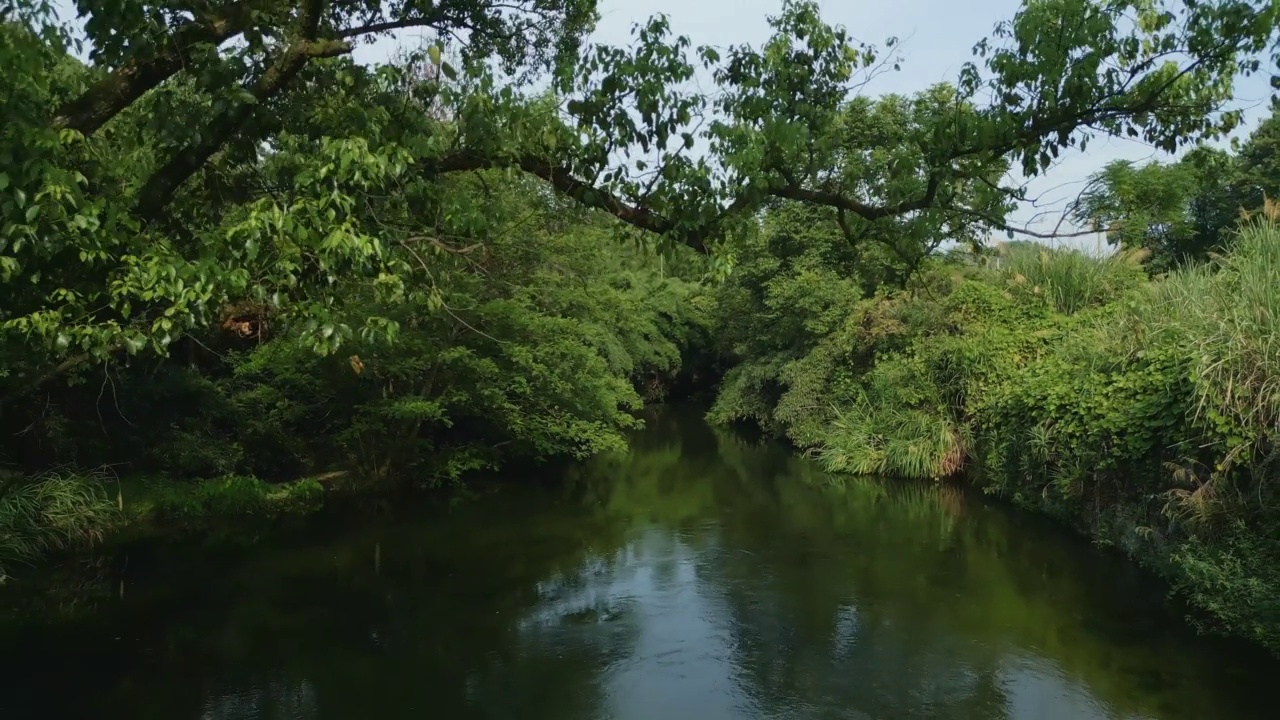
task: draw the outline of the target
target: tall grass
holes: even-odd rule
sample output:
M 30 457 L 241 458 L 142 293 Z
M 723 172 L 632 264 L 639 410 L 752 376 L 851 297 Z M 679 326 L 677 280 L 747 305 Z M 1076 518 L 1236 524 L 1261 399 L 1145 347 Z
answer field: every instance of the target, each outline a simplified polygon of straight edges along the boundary
M 0 494 L 0 585 L 6 580 L 15 565 L 31 563 L 52 552 L 90 545 L 101 541 L 118 519 L 118 510 L 106 491 L 104 473 L 62 470 L 48 472 L 35 478 L 10 482 Z
M 1175 289 L 1184 291 L 1180 304 L 1193 331 L 1191 335 L 1198 358 L 1196 370 L 1202 405 L 1237 419 L 1244 426 L 1274 435 L 1280 416 L 1280 225 L 1270 220 L 1250 223 L 1241 233 L 1234 252 L 1215 263 L 1216 276 L 1213 282 L 1198 281 Z M 1197 300 L 1188 290 L 1209 291 Z
M 1115 300 L 1146 279 L 1140 265 L 1146 256 L 1143 252 L 1120 251 L 1109 255 L 1092 255 L 1073 249 L 1057 249 L 1031 244 L 1002 245 L 999 266 L 1020 291 L 1044 296 L 1057 311 L 1068 315 Z
M 1110 328 L 1110 342 L 1131 354 L 1157 347 L 1178 347 L 1187 355 L 1195 384 L 1200 414 L 1214 413 L 1247 433 L 1260 437 L 1280 435 L 1280 207 L 1269 203 L 1267 215 L 1244 223 L 1230 254 L 1219 256 L 1206 265 L 1176 272 L 1161 282 L 1153 282 L 1134 298 L 1124 319 Z

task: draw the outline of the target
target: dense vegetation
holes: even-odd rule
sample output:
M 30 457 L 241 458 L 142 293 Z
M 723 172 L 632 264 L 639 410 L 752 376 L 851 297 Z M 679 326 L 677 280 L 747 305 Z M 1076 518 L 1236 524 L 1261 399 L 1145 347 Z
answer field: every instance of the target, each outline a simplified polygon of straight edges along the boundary
M 921 477 L 971 476 L 983 488 L 1061 517 L 1153 564 L 1218 626 L 1280 648 L 1280 526 L 1269 483 L 1280 416 L 1272 322 L 1280 308 L 1276 221 L 1263 206 L 1280 191 L 1277 119 L 1268 120 L 1236 153 L 1198 147 L 1173 164 L 1106 167 L 1072 211 L 1119 248 L 1104 258 L 1022 242 L 989 244 L 1026 190 L 1008 178 L 1048 172 L 1059 153 L 1101 135 L 1135 136 L 1168 152 L 1222 136 L 1239 126 L 1239 110 L 1225 110 L 1235 79 L 1276 61 L 1279 8 L 1267 0 L 1159 3 L 1032 0 L 981 43 L 956 80 L 909 96 L 861 97 L 861 81 L 900 60 L 822 22 L 813 2 L 785 2 L 763 47 L 693 48 L 659 17 L 636 29 L 631 47 L 588 46 L 593 0 L 79 2 L 85 38 L 30 0 L 6 9 L 0 31 L 6 121 L 0 135 L 0 577 L 48 552 L 98 540 L 118 527 L 214 514 L 265 516 L 314 508 L 336 476 L 351 489 L 432 485 L 519 462 L 586 456 L 621 445 L 639 404 L 726 370 L 710 416 L 719 422 L 750 421 L 815 453 L 834 471 Z M 434 29 L 441 41 L 374 67 L 352 62 L 353 43 L 408 27 Z M 688 91 L 699 65 L 715 80 L 713 92 Z

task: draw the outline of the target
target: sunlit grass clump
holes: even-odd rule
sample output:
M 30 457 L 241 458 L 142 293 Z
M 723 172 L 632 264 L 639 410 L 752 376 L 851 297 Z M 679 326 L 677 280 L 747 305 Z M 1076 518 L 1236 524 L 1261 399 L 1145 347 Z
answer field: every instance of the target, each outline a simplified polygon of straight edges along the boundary
M 53 552 L 86 547 L 101 541 L 119 521 L 120 515 L 107 490 L 107 479 L 103 473 L 65 470 L 54 470 L 33 478 L 12 477 L 6 481 L 0 477 L 0 583 L 4 582 L 19 566 L 29 565 Z
M 829 471 L 868 475 L 921 479 L 933 479 L 951 476 L 964 468 L 965 446 L 962 432 L 940 413 L 919 409 L 888 406 L 875 407 L 867 402 L 849 411 L 840 413 L 819 453 L 819 459 Z
M 1076 249 L 1046 247 L 1035 244 L 1020 243 L 1003 246 L 1001 250 L 1000 266 L 1019 292 L 1043 296 L 1055 310 L 1067 315 L 1111 302 L 1143 283 L 1145 276 L 1141 264 L 1146 257 L 1145 251 L 1121 251 L 1109 254 L 1089 254 Z
M 1268 203 L 1268 216 L 1244 225 L 1231 253 L 1220 257 L 1208 265 L 1176 274 L 1155 291 L 1152 301 L 1143 305 L 1146 326 L 1174 341 L 1185 343 L 1191 353 L 1201 410 L 1216 412 L 1257 433 L 1275 434 L 1280 427 L 1280 223 L 1280 207 Z

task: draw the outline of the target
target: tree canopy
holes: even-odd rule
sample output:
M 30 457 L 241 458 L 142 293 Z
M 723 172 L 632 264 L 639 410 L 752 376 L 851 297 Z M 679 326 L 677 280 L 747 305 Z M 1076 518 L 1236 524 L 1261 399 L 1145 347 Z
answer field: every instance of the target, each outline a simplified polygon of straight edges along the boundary
M 405 199 L 434 194 L 446 176 L 492 168 L 531 174 L 577 202 L 704 252 L 729 227 L 776 198 L 832 208 L 849 242 L 890 242 L 922 222 L 960 236 L 1003 225 L 1004 213 L 1020 191 L 999 182 L 1009 164 L 1039 173 L 1064 147 L 1083 146 L 1097 133 L 1136 136 L 1165 149 L 1226 132 L 1240 121 L 1236 111 L 1219 111 L 1238 74 L 1256 71 L 1275 42 L 1276 3 L 1236 0 L 1182 3 L 1033 0 L 981 42 L 953 85 L 897 101 L 868 102 L 858 86 L 886 56 L 821 20 L 815 3 L 789 0 L 770 22 L 775 35 L 761 47 L 693 48 L 659 16 L 637 28 L 630 47 L 586 46 L 596 9 L 589 0 L 382 2 L 344 0 L 126 3 L 81 1 L 84 41 L 50 18 L 48 3 L 25 0 L 10 10 L 3 53 L 8 121 L 0 139 L 0 189 L 5 226 L 0 266 L 6 297 L 0 330 L 27 338 L 55 367 L 123 351 L 160 350 L 231 302 L 249 298 L 312 320 L 334 347 L 352 332 L 326 320 L 333 279 L 355 271 L 384 278 L 381 288 L 421 287 L 412 263 L 388 250 L 411 236 L 427 207 Z M 420 55 L 439 72 L 414 75 L 401 66 L 357 67 L 348 55 L 361 40 L 407 27 L 431 28 L 442 42 Z M 711 70 L 717 87 L 704 95 L 683 88 L 698 62 Z M 539 72 L 553 80 L 551 91 L 533 91 L 526 80 Z M 377 198 L 385 196 L 403 217 L 389 225 Z M 66 54 L 86 41 L 88 66 Z M 12 371 L 37 384 L 48 369 Z M 393 326 L 371 318 L 364 329 L 383 333 Z M 456 48 L 457 64 L 447 63 L 439 48 Z
M 1143 248 L 1153 254 L 1147 266 L 1155 273 L 1176 267 L 1203 262 L 1212 254 L 1229 248 L 1240 218 L 1263 207 L 1265 199 L 1280 197 L 1280 167 L 1277 163 L 1280 116 L 1274 112 L 1258 126 L 1236 152 L 1205 146 L 1196 147 L 1174 163 L 1152 162 L 1139 166 L 1127 161 L 1114 162 L 1095 175 L 1072 212 L 1079 222 L 1092 224 L 1104 230 L 1110 243 L 1129 249 Z

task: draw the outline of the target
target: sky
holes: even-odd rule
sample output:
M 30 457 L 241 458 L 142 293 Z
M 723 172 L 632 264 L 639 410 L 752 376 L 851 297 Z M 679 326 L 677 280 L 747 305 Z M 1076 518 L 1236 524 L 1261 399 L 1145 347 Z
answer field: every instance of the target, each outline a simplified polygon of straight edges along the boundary
M 855 39 L 881 46 L 890 35 L 902 40 L 897 52 L 904 58 L 900 71 L 882 74 L 863 89 L 865 94 L 912 93 L 939 82 L 955 80 L 963 63 L 971 59 L 972 45 L 989 34 L 998 21 L 1012 18 L 1022 0 L 818 0 L 826 22 L 845 26 Z M 779 13 L 783 0 L 600 0 L 601 19 L 590 41 L 613 45 L 629 45 L 633 25 L 661 12 L 669 17 L 673 34 L 688 36 L 695 48 L 701 45 L 724 47 L 736 44 L 760 45 L 769 38 L 768 16 Z M 1117 158 L 1141 162 L 1153 159 L 1169 160 L 1173 157 L 1136 141 L 1098 138 L 1091 142 L 1086 152 L 1066 151 L 1046 173 L 1027 182 L 1028 195 L 1035 202 L 1023 203 L 1010 218 L 1010 224 L 1044 232 L 1057 228 L 1065 204 L 1077 196 L 1090 176 Z M 1271 89 L 1266 72 L 1238 80 L 1235 105 L 1245 110 L 1245 124 L 1235 134 L 1242 138 L 1267 115 Z M 398 47 L 421 47 L 423 30 L 406 30 L 356 49 L 355 59 L 371 64 L 388 60 Z M 1098 235 L 1044 242 L 1100 250 L 1104 246 Z M 69 0 L 55 2 L 64 18 L 71 17 Z M 708 74 L 701 69 L 697 80 L 703 88 L 713 87 Z M 1063 231 L 1077 229 L 1064 222 Z

